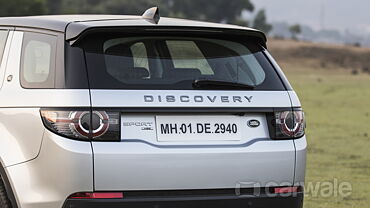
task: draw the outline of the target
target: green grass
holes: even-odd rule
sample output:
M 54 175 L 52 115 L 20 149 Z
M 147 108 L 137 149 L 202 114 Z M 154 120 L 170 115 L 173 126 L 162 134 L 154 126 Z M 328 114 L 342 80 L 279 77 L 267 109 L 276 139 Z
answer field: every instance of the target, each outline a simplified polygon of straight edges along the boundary
M 341 182 L 350 182 L 353 190 L 351 195 L 346 197 L 332 195 L 330 197 L 306 195 L 304 208 L 364 208 L 370 206 L 370 74 L 351 75 L 344 71 L 304 69 L 287 66 L 287 75 L 294 88 L 299 95 L 304 109 L 306 113 L 307 125 L 308 150 L 306 182 L 333 182 L 334 178 Z

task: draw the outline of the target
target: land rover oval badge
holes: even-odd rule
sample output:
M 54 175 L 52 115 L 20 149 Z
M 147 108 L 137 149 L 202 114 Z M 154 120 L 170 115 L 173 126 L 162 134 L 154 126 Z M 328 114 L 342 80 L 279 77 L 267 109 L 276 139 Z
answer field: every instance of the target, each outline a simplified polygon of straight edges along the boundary
M 248 126 L 252 128 L 256 128 L 260 126 L 260 122 L 257 120 L 249 120 L 248 122 Z

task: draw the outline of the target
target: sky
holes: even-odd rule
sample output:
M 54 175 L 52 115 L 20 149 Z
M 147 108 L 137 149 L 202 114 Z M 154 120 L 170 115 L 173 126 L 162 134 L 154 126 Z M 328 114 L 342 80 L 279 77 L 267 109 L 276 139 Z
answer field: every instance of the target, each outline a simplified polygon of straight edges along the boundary
M 283 21 L 292 24 L 298 23 L 310 26 L 315 29 L 333 29 L 343 31 L 349 30 L 357 33 L 361 33 L 365 32 L 370 34 L 370 0 L 251 0 L 254 4 L 256 8 L 256 11 L 262 8 L 265 8 L 267 16 L 269 22 L 281 22 Z

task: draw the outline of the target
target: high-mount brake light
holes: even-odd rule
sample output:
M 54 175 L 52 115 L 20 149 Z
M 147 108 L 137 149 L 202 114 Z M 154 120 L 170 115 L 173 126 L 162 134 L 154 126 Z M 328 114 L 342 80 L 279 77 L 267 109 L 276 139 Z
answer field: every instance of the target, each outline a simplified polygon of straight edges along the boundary
M 305 126 L 306 128 L 304 113 L 301 109 L 292 109 L 294 110 L 279 111 L 274 113 L 271 120 L 270 127 L 270 133 L 272 138 L 275 139 L 296 139 L 301 137 L 304 136 L 305 132 Z
M 120 115 L 119 112 L 94 111 L 70 110 L 45 110 L 41 109 L 41 116 L 46 127 L 53 132 L 69 138 L 80 140 L 84 140 L 111 141 L 120 141 L 120 124 L 119 119 Z

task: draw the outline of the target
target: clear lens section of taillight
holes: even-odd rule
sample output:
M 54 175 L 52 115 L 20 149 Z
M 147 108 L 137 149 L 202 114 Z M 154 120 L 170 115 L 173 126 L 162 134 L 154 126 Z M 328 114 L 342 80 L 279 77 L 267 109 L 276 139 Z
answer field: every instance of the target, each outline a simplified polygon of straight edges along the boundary
M 104 129 L 100 128 L 95 128 L 99 126 L 100 126 L 101 119 L 97 117 L 93 117 L 92 120 L 93 125 L 95 125 L 93 132 L 93 136 L 92 136 L 95 141 L 119 141 L 121 140 L 120 117 L 120 113 L 118 112 L 105 112 L 107 117 L 107 125 Z M 95 112 L 103 112 L 101 111 L 93 111 L 93 115 L 94 113 Z
M 292 111 L 287 111 L 275 112 L 275 135 L 277 139 L 282 139 L 287 138 L 285 139 L 294 138 L 298 138 L 302 137 L 305 133 L 305 123 L 304 112 L 301 110 L 294 110 Z
M 88 110 L 84 111 L 78 110 L 74 111 L 66 110 L 41 110 L 41 116 L 46 127 L 53 132 L 58 134 L 62 136 L 68 137 L 74 139 L 82 140 L 113 141 L 120 141 L 120 124 L 119 120 L 120 116 L 119 112 L 93 111 L 92 112 Z

